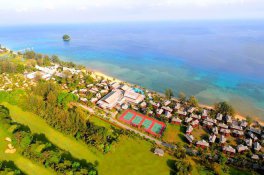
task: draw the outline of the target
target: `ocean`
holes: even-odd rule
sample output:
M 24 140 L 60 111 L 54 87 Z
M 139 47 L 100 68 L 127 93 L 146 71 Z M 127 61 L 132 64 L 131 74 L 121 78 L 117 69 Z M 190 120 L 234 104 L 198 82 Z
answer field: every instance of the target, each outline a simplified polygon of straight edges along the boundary
M 220 20 L 218 21 L 180 21 L 146 22 L 92 23 L 87 24 L 43 25 L 11 26 L 0 26 L 0 44 L 17 51 L 30 48 L 37 52 L 51 55 L 56 54 L 65 60 L 83 64 L 90 68 L 118 78 L 119 79 L 132 83 L 160 92 L 164 92 L 167 87 L 173 89 L 175 96 L 181 91 L 186 93 L 188 96 L 195 95 L 201 103 L 210 105 L 220 101 L 226 101 L 233 105 L 240 114 L 264 119 L 264 22 L 255 20 L 226 21 Z M 63 34 L 69 34 L 72 38 L 70 42 L 63 42 L 62 39 Z

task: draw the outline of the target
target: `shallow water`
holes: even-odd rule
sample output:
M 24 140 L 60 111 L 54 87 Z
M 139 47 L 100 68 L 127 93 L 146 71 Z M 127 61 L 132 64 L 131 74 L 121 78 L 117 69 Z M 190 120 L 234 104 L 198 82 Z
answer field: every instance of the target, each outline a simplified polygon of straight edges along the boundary
M 156 91 L 163 92 L 167 88 L 172 88 L 176 95 L 180 90 L 189 95 L 196 95 L 202 103 L 209 104 L 224 100 L 230 102 L 241 114 L 261 117 L 264 120 L 264 25 L 263 21 L 183 21 L 181 22 L 156 22 L 134 23 L 106 23 L 71 25 L 20 26 L 0 27 L 0 43 L 15 50 L 27 48 L 32 48 L 36 51 L 48 54 L 58 54 L 64 59 L 84 64 L 93 69 L 98 70 L 128 82 L 138 84 Z M 73 39 L 68 43 L 62 42 L 61 36 L 66 33 Z

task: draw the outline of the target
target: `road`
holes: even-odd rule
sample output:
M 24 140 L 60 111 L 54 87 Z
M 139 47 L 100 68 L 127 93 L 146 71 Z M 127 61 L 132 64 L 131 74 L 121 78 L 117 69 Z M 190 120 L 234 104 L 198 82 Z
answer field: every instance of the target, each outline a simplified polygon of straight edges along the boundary
M 131 131 L 133 131 L 135 133 L 140 135 L 141 136 L 153 141 L 158 145 L 160 145 L 164 146 L 168 148 L 176 148 L 176 146 L 165 142 L 160 141 L 155 138 L 141 132 L 131 127 L 120 122 L 114 118 L 112 117 L 110 117 L 109 120 L 110 122 L 115 124 L 119 126 L 124 129 Z M 84 109 L 90 112 L 90 113 L 94 113 L 94 110 L 91 108 L 87 106 L 80 104 L 78 105 L 80 106 Z

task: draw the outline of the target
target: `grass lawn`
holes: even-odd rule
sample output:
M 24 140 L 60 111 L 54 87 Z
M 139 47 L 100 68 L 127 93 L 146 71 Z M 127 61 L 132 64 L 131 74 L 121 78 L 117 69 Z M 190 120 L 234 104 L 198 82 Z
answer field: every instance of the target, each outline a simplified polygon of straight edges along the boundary
M 111 152 L 104 156 L 104 159 L 99 162 L 99 174 L 116 175 L 123 175 L 127 174 L 132 175 L 137 175 L 141 174 L 148 175 L 170 175 L 170 170 L 169 165 L 173 162 L 171 157 L 167 155 L 163 157 L 159 157 L 153 154 L 151 150 L 152 144 L 146 141 L 141 140 L 137 138 L 128 138 L 127 136 L 123 136 L 120 141 L 113 148 Z
M 112 125 L 104 121 L 99 118 L 92 116 L 89 117 L 89 121 L 90 121 L 96 125 L 104 127 L 108 129 L 112 129 L 111 128 Z
M 149 142 L 136 138 L 129 138 L 126 136 L 122 136 L 119 142 L 112 147 L 111 152 L 104 155 L 96 150 L 80 142 L 69 136 L 65 136 L 65 135 L 47 125 L 44 120 L 37 116 L 32 113 L 23 111 L 18 107 L 11 105 L 7 103 L 1 103 L 11 110 L 10 111 L 11 117 L 16 121 L 24 124 L 29 126 L 33 133 L 44 133 L 49 140 L 54 144 L 63 149 L 68 151 L 76 158 L 80 159 L 84 159 L 90 162 L 99 161 L 99 165 L 98 169 L 100 174 L 115 175 L 121 175 L 125 174 L 134 175 L 142 174 L 144 171 L 144 175 L 151 175 L 155 174 L 164 175 L 170 175 L 170 170 L 169 165 L 172 161 L 170 156 L 159 157 L 155 155 L 151 152 L 152 144 Z M 100 119 L 93 117 L 89 118 L 96 124 L 110 128 L 110 124 L 106 123 Z
M 173 143 L 184 142 L 185 138 L 184 140 L 184 131 L 183 133 L 184 129 L 185 131 L 184 126 L 177 125 L 171 124 L 167 124 L 167 126 L 164 133 L 163 138 L 163 140 L 169 143 Z
M 194 128 L 194 129 L 192 133 L 193 137 L 197 140 L 202 140 L 203 139 L 208 141 L 210 135 L 206 131 L 202 126 L 201 126 Z
M 8 160 L 13 161 L 18 168 L 25 173 L 29 175 L 33 175 L 40 174 L 51 175 L 56 173 L 51 170 L 52 169 L 47 169 L 40 165 L 34 163 L 29 160 L 30 159 L 25 158 L 19 154 L 18 153 L 12 154 L 5 154 L 4 152 L 7 147 L 7 143 L 8 144 L 4 139 L 6 139 L 4 138 L 10 136 L 8 132 L 4 130 L 0 122 L 0 160 Z

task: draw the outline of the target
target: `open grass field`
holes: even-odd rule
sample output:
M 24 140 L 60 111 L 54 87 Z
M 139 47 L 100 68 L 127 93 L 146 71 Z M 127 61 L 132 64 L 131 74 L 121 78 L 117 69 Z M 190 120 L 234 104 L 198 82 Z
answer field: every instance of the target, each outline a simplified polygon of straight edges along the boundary
M 23 111 L 18 107 L 11 105 L 7 103 L 1 103 L 10 109 L 10 113 L 12 118 L 18 122 L 29 126 L 32 132 L 39 133 L 44 133 L 49 140 L 54 144 L 63 149 L 68 151 L 76 158 L 80 159 L 84 159 L 90 162 L 94 162 L 96 159 L 99 163 L 98 170 L 101 175 L 107 174 L 108 175 L 121 175 L 125 174 L 134 175 L 142 174 L 144 171 L 144 175 L 151 175 L 155 174 L 164 175 L 170 175 L 170 169 L 168 163 L 170 164 L 172 158 L 167 155 L 163 157 L 159 157 L 153 154 L 151 150 L 152 144 L 146 141 L 135 138 L 129 138 L 126 136 L 122 136 L 119 142 L 113 146 L 110 153 L 104 154 L 93 149 L 80 142 L 69 136 L 65 136 L 65 135 L 47 125 L 44 120 L 37 116 L 32 113 Z M 99 125 L 104 126 L 110 129 L 111 125 L 95 117 L 91 117 L 90 120 Z M 52 174 L 50 173 L 41 173 L 44 174 Z
M 99 172 L 104 175 L 104 174 L 111 175 L 125 175 L 123 174 L 132 175 L 137 175 L 141 174 L 148 175 L 170 175 L 170 170 L 169 165 L 173 162 L 171 157 L 167 155 L 163 157 L 159 157 L 153 154 L 151 148 L 152 148 L 152 144 L 148 142 L 141 140 L 137 138 L 128 138 L 124 136 L 119 143 L 114 146 L 112 152 L 104 156 L 104 159 L 100 162 L 99 168 Z M 101 165 L 106 163 L 106 166 Z
M 3 129 L 3 128 L 0 122 L 0 160 L 8 160 L 13 161 L 18 168 L 25 173 L 29 175 L 45 174 L 46 175 L 53 174 L 57 174 L 50 169 L 47 169 L 40 165 L 34 163 L 29 160 L 30 159 L 25 158 L 19 154 L 18 153 L 12 154 L 5 154 L 4 152 L 7 147 L 7 143 L 4 139 L 6 138 L 4 137 L 9 137 L 9 133 Z
M 200 126 L 201 127 L 198 127 L 194 128 L 193 132 L 192 133 L 193 137 L 197 140 L 202 140 L 203 139 L 208 140 L 209 139 L 209 135 L 208 132 L 206 132 L 204 128 Z

